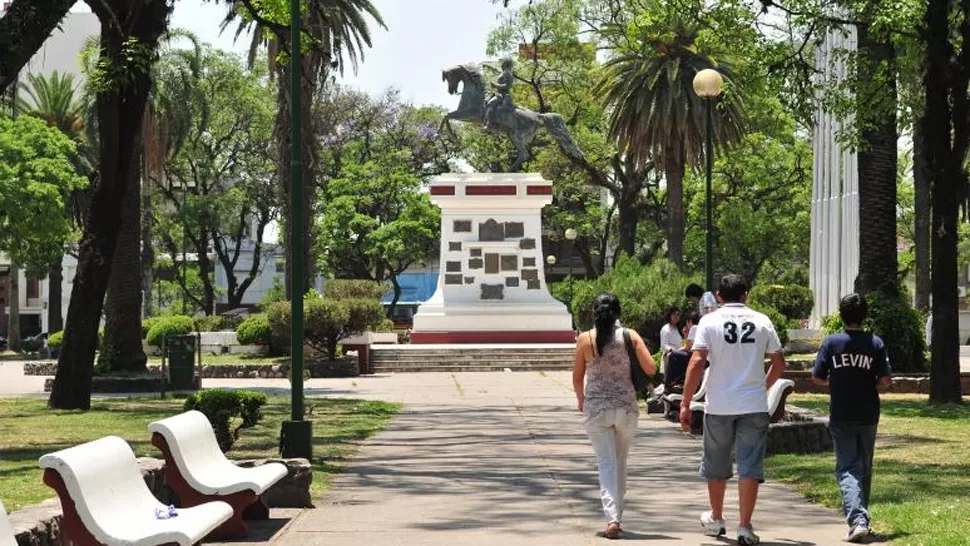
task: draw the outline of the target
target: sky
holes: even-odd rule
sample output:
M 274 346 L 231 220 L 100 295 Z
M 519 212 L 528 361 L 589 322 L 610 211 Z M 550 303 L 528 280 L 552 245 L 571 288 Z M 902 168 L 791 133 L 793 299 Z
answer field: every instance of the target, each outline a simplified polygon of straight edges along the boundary
M 388 30 L 372 25 L 373 47 L 367 52 L 356 74 L 348 69 L 341 82 L 378 95 L 391 86 L 400 89 L 402 97 L 417 105 L 432 104 L 453 108 L 457 106 L 458 99 L 447 94 L 445 83 L 441 81 L 441 70 L 465 62 L 486 60 L 485 45 L 489 31 L 498 24 L 498 16 L 505 11 L 501 4 L 494 4 L 489 0 L 372 0 L 384 19 Z M 201 40 L 219 48 L 245 54 L 250 41 L 244 36 L 235 41 L 233 28 L 220 35 L 219 26 L 226 13 L 226 4 L 196 0 L 177 0 L 171 23 L 172 28 L 186 28 L 194 32 Z M 82 3 L 78 3 L 74 11 L 91 11 Z M 512 6 L 521 5 L 524 0 L 510 2 Z

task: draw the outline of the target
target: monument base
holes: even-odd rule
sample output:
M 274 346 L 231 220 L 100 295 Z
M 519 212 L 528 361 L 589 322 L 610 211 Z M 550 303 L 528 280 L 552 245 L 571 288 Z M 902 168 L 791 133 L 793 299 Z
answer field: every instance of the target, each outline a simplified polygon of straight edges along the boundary
M 541 209 L 552 202 L 553 184 L 537 174 L 517 173 L 442 174 L 433 180 L 429 189 L 433 203 L 441 209 L 441 230 L 440 271 L 437 289 L 430 299 L 420 306 L 415 316 L 410 338 L 414 344 L 486 344 L 573 343 L 575 339 L 571 316 L 565 305 L 550 294 L 545 279 Z
M 435 332 L 431 331 L 413 332 L 410 337 L 411 344 L 571 344 L 575 342 L 576 333 L 571 331 L 463 331 Z
M 546 304 L 507 304 L 500 306 L 483 306 L 479 305 L 449 306 L 422 305 L 421 311 L 414 319 L 414 328 L 410 335 L 410 342 L 416 344 L 516 344 L 539 343 L 575 343 L 575 333 L 572 329 L 571 318 L 564 306 L 559 301 Z

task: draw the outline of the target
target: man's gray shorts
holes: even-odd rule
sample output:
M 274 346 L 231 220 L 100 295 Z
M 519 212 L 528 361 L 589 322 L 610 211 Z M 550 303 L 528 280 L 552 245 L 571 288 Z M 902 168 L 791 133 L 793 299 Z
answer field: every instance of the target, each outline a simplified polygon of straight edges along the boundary
M 726 480 L 733 477 L 732 450 L 733 446 L 737 459 L 739 478 L 764 480 L 764 462 L 766 442 L 770 418 L 768 413 L 751 413 L 739 415 L 716 415 L 706 414 L 704 418 L 703 435 L 703 456 L 700 468 L 700 475 L 707 480 Z

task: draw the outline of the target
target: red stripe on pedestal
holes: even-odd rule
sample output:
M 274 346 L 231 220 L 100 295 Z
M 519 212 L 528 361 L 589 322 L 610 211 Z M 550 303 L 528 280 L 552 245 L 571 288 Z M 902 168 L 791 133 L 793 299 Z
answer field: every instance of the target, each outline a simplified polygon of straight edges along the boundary
M 472 196 L 512 195 L 516 195 L 517 191 L 516 186 L 510 185 L 502 185 L 498 186 L 466 186 L 465 191 L 465 195 Z
M 531 185 L 527 187 L 527 195 L 553 195 L 553 189 L 551 185 Z
M 431 186 L 430 191 L 431 195 L 455 195 L 455 186 Z
M 577 335 L 572 331 L 467 331 L 445 332 L 416 332 L 412 331 L 410 335 L 410 343 L 415 344 L 501 344 L 574 343 Z

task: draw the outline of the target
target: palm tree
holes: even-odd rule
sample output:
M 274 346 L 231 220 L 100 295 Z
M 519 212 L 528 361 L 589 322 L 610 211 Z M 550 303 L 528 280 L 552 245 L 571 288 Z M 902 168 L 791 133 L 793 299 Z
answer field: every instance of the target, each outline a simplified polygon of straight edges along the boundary
M 698 26 L 675 14 L 671 19 L 655 18 L 660 22 L 647 26 L 634 28 L 633 39 L 629 25 L 606 26 L 604 33 L 614 54 L 604 65 L 605 74 L 596 91 L 610 110 L 609 135 L 617 140 L 619 151 L 639 169 L 651 164 L 665 175 L 667 190 L 669 258 L 679 265 L 683 264 L 684 216 L 683 181 L 687 165 L 696 166 L 702 158 L 705 133 L 704 102 L 694 93 L 692 85 L 695 74 L 702 69 L 713 68 L 720 72 L 728 87 L 716 109 L 714 120 L 715 146 L 722 148 L 739 141 L 742 135 L 740 95 L 731 85 L 733 71 L 729 63 L 698 51 L 696 43 L 699 31 Z
M 100 367 L 113 371 L 139 371 L 145 368 L 147 358 L 143 350 L 141 321 L 144 300 L 150 300 L 152 253 L 151 228 L 151 184 L 159 182 L 160 169 L 151 168 L 163 163 L 183 141 L 192 115 L 188 95 L 194 91 L 194 82 L 200 70 L 201 49 L 197 37 L 185 31 L 173 30 L 165 33 L 160 40 L 159 57 L 152 69 L 153 85 L 143 125 L 142 173 L 141 184 L 129 185 L 124 201 L 122 227 L 118 237 L 104 308 L 105 322 L 104 342 L 99 357 Z M 148 265 L 147 291 L 144 282 L 146 261 Z M 191 48 L 178 47 L 184 41 L 189 41 Z M 143 202 L 148 210 L 142 211 Z
M 19 85 L 23 93 L 17 99 L 19 111 L 41 118 L 51 126 L 56 128 L 79 144 L 83 139 L 85 125 L 82 114 L 83 104 L 79 99 L 77 83 L 73 74 L 67 73 L 62 75 L 55 71 L 48 78 L 42 75 L 28 74 L 28 81 Z M 49 269 L 48 278 L 49 289 L 48 306 L 48 332 L 55 332 L 63 330 L 62 300 L 63 256 L 59 256 Z M 76 160 L 80 171 L 82 162 L 79 155 Z
M 303 27 L 312 47 L 302 56 L 301 121 L 303 164 L 302 179 L 308 183 L 315 180 L 318 161 L 318 146 L 317 129 L 313 123 L 312 105 L 335 68 L 342 73 L 346 64 L 356 69 L 365 47 L 372 46 L 368 17 L 382 27 L 386 28 L 381 15 L 370 0 L 309 0 L 303 15 Z M 238 36 L 247 31 L 253 32 L 249 61 L 254 63 L 259 49 L 268 47 L 270 71 L 277 74 L 279 85 L 279 103 L 274 130 L 278 144 L 278 166 L 281 202 L 289 207 L 290 167 L 290 124 L 291 100 L 289 82 L 290 73 L 288 63 L 275 63 L 278 51 L 288 51 L 289 36 L 287 21 L 274 21 L 271 14 L 251 12 L 249 3 L 240 3 L 224 22 L 223 30 L 236 23 Z M 303 281 L 305 287 L 313 286 L 314 269 L 312 229 L 315 191 L 304 191 L 303 212 Z M 288 296 L 291 264 L 288 258 L 286 266 L 286 286 Z

